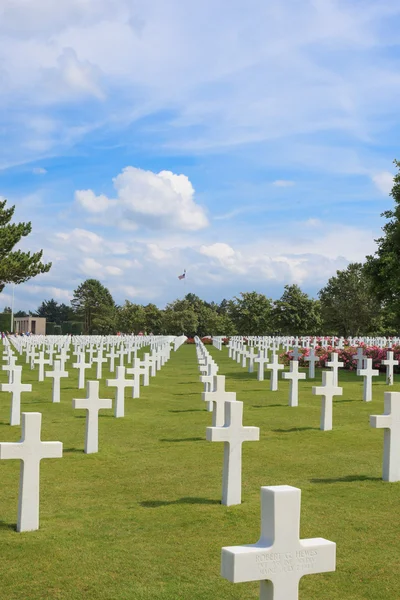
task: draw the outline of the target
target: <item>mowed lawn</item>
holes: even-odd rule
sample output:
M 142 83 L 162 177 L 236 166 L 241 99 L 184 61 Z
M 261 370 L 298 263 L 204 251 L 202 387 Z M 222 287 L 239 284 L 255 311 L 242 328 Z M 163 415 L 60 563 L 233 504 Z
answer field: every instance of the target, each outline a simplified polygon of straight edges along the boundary
M 269 392 L 269 381 L 261 382 L 229 358 L 226 350 L 209 349 L 227 378 L 226 390 L 237 392 L 237 399 L 244 402 L 244 424 L 261 427 L 261 441 L 243 444 L 243 505 L 228 508 L 220 505 L 222 473 L 223 444 L 205 442 L 205 430 L 212 420 L 201 399 L 201 386 L 194 346 L 182 346 L 145 389 L 141 387 L 141 399 L 131 399 L 131 389 L 126 392 L 126 418 L 115 419 L 111 410 L 100 412 L 99 454 L 84 455 L 85 412 L 72 409 L 72 399 L 86 396 L 77 389 L 77 371 L 67 365 L 71 377 L 62 381 L 62 404 L 51 404 L 51 380 L 38 384 L 36 370 L 23 366 L 23 383 L 33 383 L 33 392 L 22 395 L 22 410 L 43 412 L 42 440 L 64 442 L 64 458 L 41 461 L 40 531 L 19 534 L 15 531 L 20 461 L 0 461 L 0 596 L 1 600 L 77 599 L 138 600 L 246 600 L 258 598 L 258 583 L 231 584 L 220 577 L 220 553 L 223 546 L 257 542 L 260 529 L 260 486 L 287 484 L 302 489 L 301 537 L 324 537 L 337 543 L 337 573 L 305 576 L 300 583 L 300 598 L 305 600 L 400 599 L 400 485 L 381 482 L 383 431 L 369 428 L 369 414 L 383 414 L 384 376 L 374 379 L 374 401 L 362 403 L 362 381 L 353 374 L 341 371 L 339 379 L 345 393 L 334 401 L 333 432 L 319 431 L 321 398 L 311 395 L 312 381 L 300 382 L 299 408 L 288 408 L 288 382 L 279 381 L 279 392 Z M 20 427 L 9 427 L 10 394 L 0 392 L 0 441 L 19 441 Z M 106 370 L 101 386 L 101 397 L 114 398 L 114 389 L 105 387 Z M 391 391 L 400 391 L 399 377 Z M 6 373 L 0 372 L 1 381 L 6 382 Z M 95 365 L 88 378 L 95 378 Z M 322 379 L 318 369 L 315 384 Z

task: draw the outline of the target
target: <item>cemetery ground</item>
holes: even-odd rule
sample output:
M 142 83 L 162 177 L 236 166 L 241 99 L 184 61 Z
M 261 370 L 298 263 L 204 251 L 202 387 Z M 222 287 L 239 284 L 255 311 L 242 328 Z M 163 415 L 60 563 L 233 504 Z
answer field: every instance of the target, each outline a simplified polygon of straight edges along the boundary
M 0 597 L 9 600 L 79 599 L 123 600 L 249 600 L 258 598 L 258 583 L 232 584 L 220 577 L 221 547 L 257 542 L 260 532 L 260 487 L 285 484 L 302 489 L 301 538 L 322 537 L 337 543 L 337 572 L 306 576 L 300 582 L 300 597 L 308 600 L 399 599 L 400 515 L 400 485 L 382 482 L 383 431 L 370 428 L 369 415 L 383 413 L 384 374 L 374 379 L 372 403 L 362 403 L 362 378 L 340 369 L 338 383 L 344 387 L 343 396 L 333 399 L 333 431 L 319 431 L 321 398 L 311 394 L 311 387 L 322 381 L 319 369 L 315 379 L 299 383 L 299 408 L 288 408 L 288 381 L 279 381 L 279 392 L 270 392 L 268 380 L 261 382 L 229 358 L 226 350 L 209 349 L 226 377 L 226 390 L 237 392 L 237 399 L 244 402 L 244 425 L 260 427 L 260 441 L 243 444 L 243 505 L 228 507 L 220 505 L 224 444 L 205 442 L 205 431 L 212 419 L 200 397 L 202 391 L 194 346 L 185 345 L 179 349 L 146 388 L 141 386 L 141 398 L 131 399 L 131 390 L 126 390 L 126 418 L 115 419 L 112 410 L 101 410 L 99 417 L 99 454 L 84 455 L 85 412 L 72 409 L 72 399 L 86 397 L 86 390 L 77 390 L 77 372 L 68 361 L 69 378 L 61 381 L 61 404 L 51 403 L 51 381 L 38 383 L 37 367 L 33 372 L 23 361 L 23 383 L 32 383 L 34 392 L 22 394 L 22 411 L 42 411 L 42 440 L 63 441 L 64 458 L 43 460 L 41 464 L 40 530 L 28 533 L 15 532 L 20 461 L 1 461 L 0 530 L 1 544 Z M 0 441 L 19 441 L 21 428 L 9 426 L 10 395 L 2 392 L 0 407 Z M 100 388 L 101 398 L 114 398 L 114 389 L 105 386 L 105 379 L 116 377 L 105 368 Z M 95 379 L 95 366 L 86 372 L 86 380 Z M 400 391 L 399 375 L 390 391 Z M 8 375 L 1 371 L 0 380 L 5 383 Z

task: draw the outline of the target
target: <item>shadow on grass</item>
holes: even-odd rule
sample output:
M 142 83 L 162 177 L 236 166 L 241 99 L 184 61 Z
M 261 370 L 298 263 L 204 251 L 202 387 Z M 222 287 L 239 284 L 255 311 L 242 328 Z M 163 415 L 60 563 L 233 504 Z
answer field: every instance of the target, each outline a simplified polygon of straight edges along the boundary
M 173 395 L 178 396 L 186 396 L 184 397 L 191 396 L 197 396 L 200 394 L 197 392 L 184 392 L 180 393 L 176 393 Z
M 190 438 L 171 439 L 163 438 L 158 441 L 162 442 L 188 442 L 205 441 L 205 439 L 200 437 L 188 437 Z
M 284 404 L 268 404 L 264 405 L 252 405 L 252 408 L 265 408 L 278 407 L 282 407 L 287 406 Z
M 232 379 L 241 379 L 254 380 L 257 374 L 255 372 L 251 373 L 246 372 L 248 371 L 240 372 L 234 371 L 236 372 L 225 373 L 225 377 Z
M 307 427 L 295 427 L 287 429 L 276 429 L 272 430 L 273 432 L 280 433 L 287 433 L 303 431 L 312 430 L 319 430 L 319 428 L 306 426 Z
M 206 412 L 206 409 L 178 409 L 174 410 L 170 410 L 167 412 L 174 413 L 178 413 L 197 412 Z
M 17 529 L 17 524 L 13 524 L 7 523 L 3 521 L 0 521 L 0 530 L 11 530 L 16 531 Z
M 83 453 L 83 449 L 73 448 L 63 449 L 63 453 Z
M 212 505 L 217 504 L 221 504 L 220 500 L 216 500 L 204 498 L 192 497 L 185 497 L 177 500 L 169 501 L 144 501 L 139 503 L 142 507 L 149 508 L 154 508 L 172 505 L 189 504 Z
M 371 481 L 382 481 L 382 478 L 378 477 L 372 477 L 364 475 L 349 475 L 343 477 L 335 478 L 331 478 L 311 479 L 310 482 L 319 484 L 322 483 L 338 483 L 345 482 L 352 483 L 350 482 Z

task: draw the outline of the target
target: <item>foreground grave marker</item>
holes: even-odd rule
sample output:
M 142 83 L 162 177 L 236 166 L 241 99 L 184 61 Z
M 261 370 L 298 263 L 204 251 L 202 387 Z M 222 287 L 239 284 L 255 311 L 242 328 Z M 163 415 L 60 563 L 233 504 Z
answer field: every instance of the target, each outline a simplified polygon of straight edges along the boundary
M 22 461 L 20 475 L 19 497 L 17 531 L 33 531 L 39 529 L 39 494 L 40 472 L 40 461 L 45 458 L 61 458 L 63 445 L 60 441 L 47 442 L 41 441 L 41 427 L 42 413 L 22 413 L 22 436 L 20 442 L 0 442 L 0 459 L 18 459 Z
M 225 425 L 222 427 L 208 427 L 206 431 L 206 437 L 207 441 L 216 442 L 224 442 L 224 457 L 223 474 L 222 497 L 222 504 L 228 506 L 241 503 L 242 473 L 242 443 L 246 441 L 258 441 L 260 436 L 260 431 L 258 427 L 244 427 L 242 422 L 243 420 L 243 402 L 234 401 L 225 403 Z
M 383 469 L 383 480 L 393 482 L 400 481 L 400 392 L 385 392 L 384 397 L 384 415 L 372 415 L 370 418 L 370 423 L 373 428 L 384 428 L 384 446 Z
M 222 548 L 221 561 L 221 576 L 234 583 L 260 581 L 260 600 L 298 600 L 299 580 L 305 575 L 335 571 L 336 564 L 336 543 L 320 538 L 299 540 L 300 524 L 301 490 L 290 486 L 261 487 L 261 536 L 257 544 Z
M 284 379 L 290 380 L 289 395 L 289 406 L 294 407 L 298 406 L 298 380 L 306 380 L 306 374 L 299 372 L 299 362 L 293 359 L 290 363 L 290 372 L 284 372 L 281 377 Z
M 202 400 L 204 401 L 213 403 L 213 408 L 212 427 L 221 427 L 224 425 L 225 413 L 225 403 L 228 401 L 236 401 L 236 393 L 232 392 L 225 392 L 225 376 L 221 375 L 217 375 L 214 379 L 214 392 L 202 392 Z
M 3 391 L 12 393 L 10 423 L 11 426 L 16 426 L 20 425 L 21 392 L 32 392 L 32 384 L 22 384 L 21 378 L 22 378 L 22 366 L 16 366 L 12 372 L 12 382 L 7 384 L 0 384 L 0 390 Z

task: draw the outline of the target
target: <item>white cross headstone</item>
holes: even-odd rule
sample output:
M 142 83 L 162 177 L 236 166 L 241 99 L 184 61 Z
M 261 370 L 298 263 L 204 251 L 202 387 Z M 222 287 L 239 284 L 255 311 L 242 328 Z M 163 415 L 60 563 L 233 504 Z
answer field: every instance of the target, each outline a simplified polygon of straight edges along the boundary
M 20 425 L 21 396 L 21 393 L 26 392 L 32 392 L 32 384 L 22 384 L 21 380 L 22 376 L 22 366 L 16 366 L 12 372 L 12 382 L 7 384 L 0 384 L 0 390 L 4 392 L 8 392 L 12 393 L 10 423 L 11 426 L 16 426 Z
M 42 413 L 22 413 L 22 436 L 20 442 L 0 442 L 0 459 L 18 459 L 22 461 L 20 478 L 17 531 L 33 531 L 39 529 L 39 496 L 40 474 L 40 460 L 47 458 L 61 458 L 63 445 L 60 441 L 46 442 L 41 441 L 41 427 Z
M 111 344 L 110 353 L 105 356 L 108 358 L 110 358 L 110 364 L 109 371 L 112 373 L 114 373 L 115 369 L 115 358 L 118 356 L 116 352 L 115 351 L 115 346 Z
M 333 373 L 333 385 L 337 387 L 338 385 L 338 369 L 343 367 L 344 363 L 343 362 L 339 362 L 339 356 L 337 353 L 333 352 L 331 354 L 331 360 L 326 362 L 326 366 L 331 368 L 331 369 Z
M 364 376 L 363 395 L 363 401 L 367 402 L 372 401 L 372 376 L 379 376 L 379 370 L 372 368 L 372 358 L 364 358 L 364 368 L 357 371 L 357 376 Z
M 272 358 L 272 362 L 267 364 L 266 367 L 269 370 L 271 370 L 270 385 L 270 391 L 278 391 L 278 374 L 279 370 L 284 370 L 284 365 L 279 363 L 278 355 L 273 353 Z
M 2 368 L 3 371 L 8 371 L 8 384 L 12 383 L 13 371 L 15 369 L 16 365 L 16 357 L 13 355 L 9 357 L 9 361 L 7 365 L 3 365 Z
M 260 349 L 258 355 L 254 360 L 255 363 L 258 363 L 258 368 L 257 377 L 258 381 L 264 381 L 264 377 L 265 365 L 269 362 L 268 351 L 266 350 Z
M 125 372 L 129 375 L 133 375 L 132 386 L 132 398 L 139 398 L 140 396 L 140 382 L 141 370 L 137 363 L 137 358 L 133 359 L 134 366 L 131 368 L 127 368 Z
M 85 447 L 85 453 L 94 453 L 98 452 L 98 414 L 101 409 L 112 409 L 112 399 L 100 399 L 99 394 L 99 381 L 87 381 L 87 399 L 73 399 L 73 409 L 82 409 L 86 410 L 86 424 Z
M 309 362 L 309 378 L 314 380 L 315 376 L 315 364 L 319 362 L 319 358 L 315 353 L 315 349 L 311 347 L 309 355 L 305 358 L 305 362 Z
M 289 406 L 294 407 L 298 406 L 298 380 L 306 380 L 306 374 L 298 371 L 299 366 L 299 362 L 293 359 L 290 363 L 290 372 L 284 372 L 281 377 L 284 379 L 290 380 L 289 393 Z
M 116 393 L 114 409 L 114 416 L 117 418 L 124 417 L 125 413 L 124 409 L 125 407 L 125 388 L 134 386 L 134 381 L 130 379 L 125 378 L 125 366 L 118 366 L 117 369 L 116 380 L 106 380 L 106 385 L 110 387 L 116 387 Z
M 359 370 L 363 368 L 364 360 L 364 351 L 363 347 L 359 347 L 358 346 L 356 355 L 357 365 L 357 370 Z
M 78 369 L 79 373 L 78 378 L 78 389 L 84 389 L 85 387 L 85 370 L 89 368 L 91 368 L 91 363 L 86 363 L 85 360 L 85 353 L 83 352 L 78 355 L 78 362 L 73 364 L 72 367 Z
M 385 392 L 384 397 L 384 415 L 371 415 L 370 420 L 371 428 L 384 428 L 384 447 L 383 470 L 383 481 L 395 482 L 400 481 L 400 392 Z
M 221 427 L 208 427 L 206 431 L 206 437 L 207 441 L 216 442 L 224 442 L 224 457 L 223 474 L 222 497 L 222 504 L 227 506 L 241 504 L 242 472 L 242 443 L 246 441 L 259 441 L 260 431 L 258 427 L 244 427 L 242 423 L 243 419 L 243 402 L 236 401 L 231 402 L 225 402 L 225 425 Z
M 39 365 L 39 377 L 38 381 L 43 383 L 44 379 L 44 366 L 46 365 L 50 365 L 50 359 L 45 359 L 44 356 L 44 352 L 40 352 L 39 354 L 39 358 L 34 363 Z
M 260 600 L 298 600 L 299 582 L 304 575 L 336 571 L 336 543 L 320 538 L 300 540 L 300 531 L 301 490 L 290 486 L 261 487 L 261 537 L 255 544 L 222 548 L 221 561 L 221 576 L 233 583 L 260 581 Z
M 221 375 L 217 375 L 214 379 L 214 391 L 210 392 L 202 392 L 202 400 L 204 401 L 213 403 L 213 408 L 212 427 L 223 427 L 225 420 L 225 403 L 228 401 L 236 401 L 236 393 L 232 392 L 225 392 L 225 376 Z
M 343 388 L 334 385 L 334 373 L 331 371 L 322 371 L 322 386 L 312 386 L 312 393 L 315 395 L 322 395 L 321 419 L 320 424 L 320 429 L 325 431 L 332 430 L 333 396 L 339 395 L 343 395 Z
M 102 379 L 102 365 L 107 362 L 107 360 L 103 355 L 103 347 L 99 348 L 97 356 L 93 360 L 93 362 L 95 362 L 97 366 L 96 377 L 98 380 Z
M 52 394 L 52 403 L 60 403 L 60 388 L 61 378 L 69 377 L 69 373 L 61 369 L 61 361 L 55 359 L 54 364 L 54 370 L 45 373 L 45 376 L 53 379 Z
M 381 364 L 386 366 L 386 384 L 390 386 L 394 385 L 393 384 L 394 377 L 393 376 L 393 370 L 394 366 L 398 366 L 399 362 L 398 360 L 394 359 L 394 352 L 392 351 L 388 351 L 387 353 L 387 357 L 384 361 L 383 359 Z

